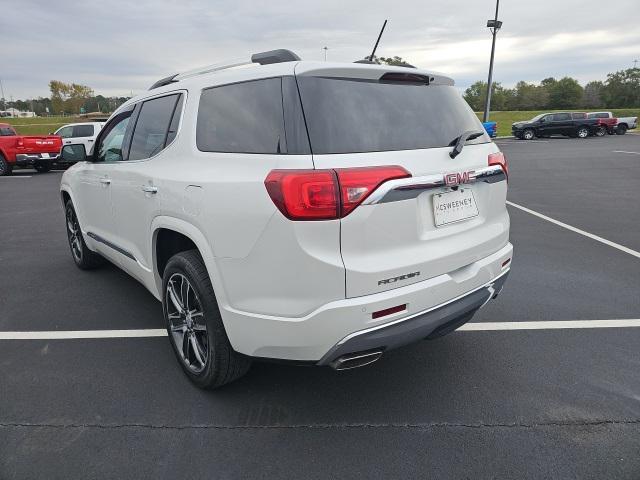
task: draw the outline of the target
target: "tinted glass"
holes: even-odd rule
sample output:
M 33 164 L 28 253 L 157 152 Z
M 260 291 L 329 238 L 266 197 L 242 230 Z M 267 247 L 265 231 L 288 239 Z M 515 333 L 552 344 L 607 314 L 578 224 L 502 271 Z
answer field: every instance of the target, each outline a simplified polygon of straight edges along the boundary
M 161 151 L 164 147 L 165 141 L 178 95 L 172 95 L 148 100 L 143 103 L 135 125 L 135 129 L 133 135 L 128 160 L 135 160 L 149 158 Z
M 571 119 L 571 115 L 567 113 L 561 113 L 553 115 L 553 119 L 555 121 L 564 121 L 569 120 Z
M 122 152 L 123 143 L 126 130 L 132 112 L 126 112 L 115 118 L 114 121 L 106 126 L 98 148 L 95 160 L 99 162 L 107 162 L 120 161 L 123 159 Z
M 604 113 L 592 113 L 588 114 L 588 116 L 589 119 L 600 118 L 609 118 L 608 114 Z
M 484 132 L 484 128 L 469 106 L 454 87 L 408 83 L 396 83 L 308 77 L 299 77 L 298 81 L 313 154 L 343 153 L 416 149 L 447 146 L 462 133 L 469 130 Z M 481 143 L 491 141 L 486 134 L 467 143 Z
M 78 125 L 73 127 L 73 132 L 72 136 L 75 137 L 89 137 L 93 136 L 94 132 L 94 126 L 92 125 Z
M 15 135 L 15 133 L 13 129 L 9 127 L 0 127 L 0 136 L 11 136 Z
M 586 113 L 572 113 L 571 116 L 572 119 L 586 119 L 587 117 Z
M 211 88 L 204 91 L 200 99 L 197 124 L 197 146 L 202 151 L 275 154 L 286 152 L 281 85 L 280 77 Z
M 71 126 L 67 126 L 58 130 L 56 134 L 57 135 L 63 138 L 71 138 L 73 133 L 73 127 Z
M 165 146 L 169 145 L 173 141 L 176 136 L 179 125 L 183 103 L 182 96 L 181 94 L 175 107 L 172 119 L 170 124 L 165 143 Z

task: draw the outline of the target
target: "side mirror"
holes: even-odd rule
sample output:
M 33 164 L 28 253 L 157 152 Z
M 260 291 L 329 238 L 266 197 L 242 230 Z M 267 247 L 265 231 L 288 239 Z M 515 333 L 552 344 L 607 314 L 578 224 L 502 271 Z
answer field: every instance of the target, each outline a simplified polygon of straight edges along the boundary
M 539 122 L 542 123 L 546 122 L 546 117 L 545 119 L 544 117 L 540 119 Z
M 75 163 L 89 160 L 86 153 L 84 145 L 80 144 L 76 145 L 68 145 L 64 146 L 61 152 L 61 160 L 67 163 Z

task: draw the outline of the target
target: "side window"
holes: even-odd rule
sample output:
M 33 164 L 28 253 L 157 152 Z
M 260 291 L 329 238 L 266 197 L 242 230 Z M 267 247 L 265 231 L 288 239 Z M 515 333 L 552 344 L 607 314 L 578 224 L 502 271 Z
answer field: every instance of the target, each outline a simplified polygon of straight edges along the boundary
M 149 158 L 161 151 L 164 147 L 168 136 L 173 115 L 179 95 L 174 94 L 145 101 L 142 105 L 134 129 L 128 160 L 136 160 Z
M 123 160 L 122 152 L 124 139 L 126 131 L 131 115 L 132 111 L 128 111 L 117 116 L 113 121 L 106 125 L 101 134 L 99 144 L 96 149 L 95 161 L 100 162 L 111 162 Z
M 198 112 L 196 141 L 198 149 L 202 151 L 219 152 L 277 154 L 287 152 L 284 129 L 281 78 L 271 78 L 210 88 L 202 92 Z
M 572 119 L 586 119 L 587 117 L 586 113 L 572 113 L 571 115 Z
M 63 127 L 57 131 L 56 135 L 57 135 L 63 138 L 71 138 L 73 135 L 73 127 L 71 126 L 65 126 L 67 127 Z
M 94 126 L 92 125 L 77 125 L 73 127 L 73 132 L 72 137 L 76 138 L 79 137 L 92 137 L 94 134 Z
M 571 115 L 567 113 L 559 113 L 554 115 L 554 121 L 564 121 L 569 120 L 571 119 Z

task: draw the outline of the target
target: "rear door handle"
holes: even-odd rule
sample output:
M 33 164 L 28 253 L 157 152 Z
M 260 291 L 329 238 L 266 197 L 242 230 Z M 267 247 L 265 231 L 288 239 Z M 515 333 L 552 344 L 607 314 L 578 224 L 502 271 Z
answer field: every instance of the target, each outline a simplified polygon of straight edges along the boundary
M 141 188 L 143 192 L 148 193 L 154 194 L 158 192 L 158 188 L 154 186 L 146 185 L 142 185 Z

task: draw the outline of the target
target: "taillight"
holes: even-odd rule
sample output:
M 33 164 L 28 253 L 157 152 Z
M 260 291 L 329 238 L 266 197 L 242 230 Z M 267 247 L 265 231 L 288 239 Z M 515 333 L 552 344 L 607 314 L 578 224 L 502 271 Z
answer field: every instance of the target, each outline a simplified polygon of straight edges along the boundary
M 404 168 L 397 166 L 352 168 L 329 170 L 274 170 L 270 172 L 265 180 L 265 186 L 272 200 L 279 210 L 288 218 L 294 220 L 322 220 L 343 218 L 352 211 L 383 183 L 389 180 L 411 176 Z
M 508 181 L 509 172 L 508 171 L 508 163 L 505 156 L 502 152 L 493 153 L 488 155 L 488 165 L 490 166 L 499 165 L 502 169 Z
M 390 180 L 409 177 L 411 176 L 405 169 L 399 166 L 385 166 L 381 167 L 368 167 L 358 168 L 336 169 L 340 188 L 341 200 L 341 217 L 346 216 L 371 194 L 375 190 L 383 183 Z

